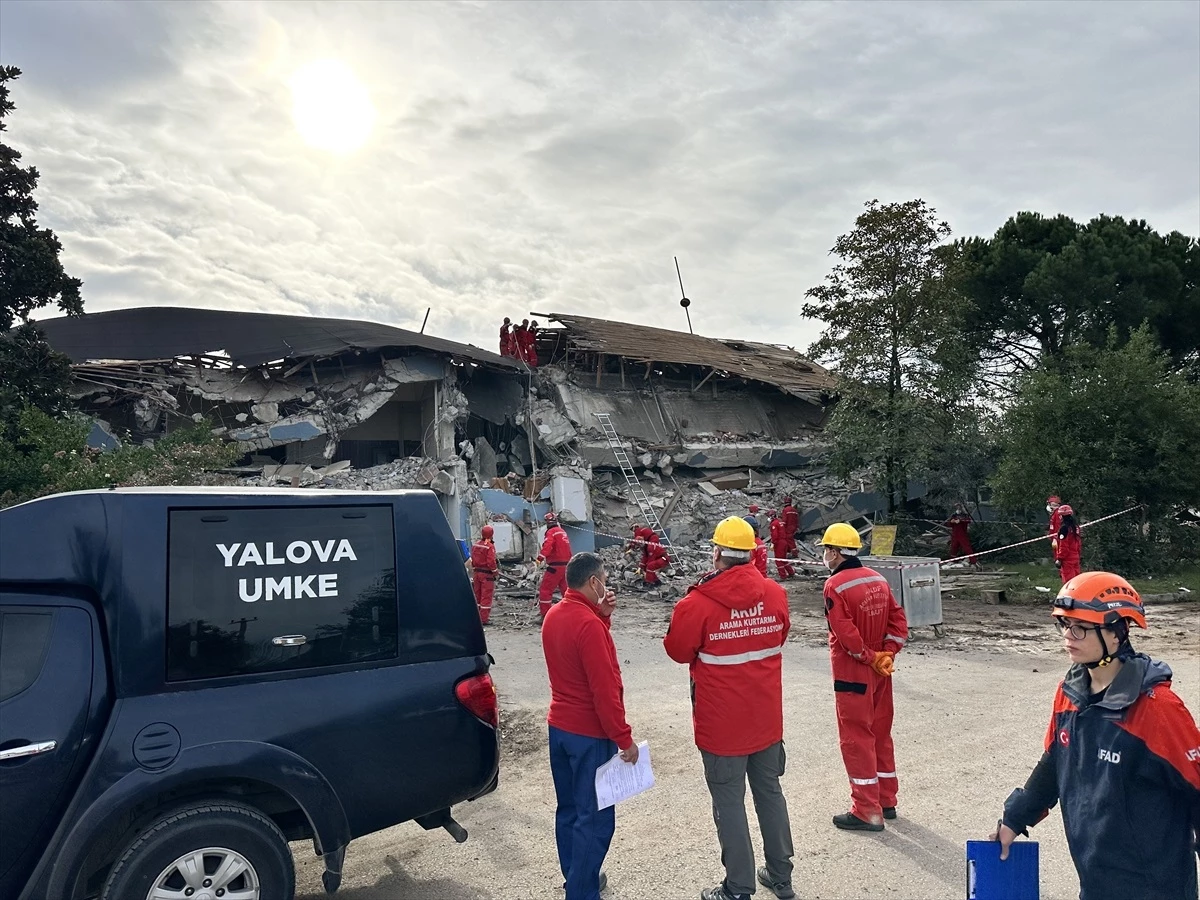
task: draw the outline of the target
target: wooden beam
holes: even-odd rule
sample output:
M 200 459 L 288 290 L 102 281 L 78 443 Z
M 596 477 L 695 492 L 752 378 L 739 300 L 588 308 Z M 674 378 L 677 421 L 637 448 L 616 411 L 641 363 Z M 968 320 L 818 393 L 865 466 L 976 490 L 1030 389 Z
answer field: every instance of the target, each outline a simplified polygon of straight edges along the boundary
M 598 389 L 601 385 L 601 379 L 603 360 L 603 353 L 597 353 L 596 376 L 596 386 Z
M 654 361 L 650 360 L 646 364 L 646 371 L 644 375 L 644 380 L 648 381 L 650 376 L 652 366 Z
M 619 359 L 620 367 L 620 382 L 623 389 L 626 387 L 626 381 L 624 361 L 624 357 L 620 355 Z
M 716 369 L 712 368 L 706 376 L 696 385 L 692 388 L 691 392 L 694 393 L 698 390 L 716 373 Z

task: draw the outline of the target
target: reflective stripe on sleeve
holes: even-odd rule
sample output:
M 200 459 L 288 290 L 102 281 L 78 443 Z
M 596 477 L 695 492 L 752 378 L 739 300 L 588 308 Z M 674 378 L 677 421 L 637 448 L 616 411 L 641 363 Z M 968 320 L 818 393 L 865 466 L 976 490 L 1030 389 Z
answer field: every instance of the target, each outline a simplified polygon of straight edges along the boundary
M 834 590 L 840 594 L 850 588 L 860 585 L 869 583 L 880 582 L 887 583 L 886 578 L 880 575 L 870 575 L 851 580 L 839 585 L 835 586 Z
M 896 772 L 877 772 L 877 778 L 889 778 L 894 779 L 898 777 Z
M 702 652 L 697 653 L 698 661 L 712 665 L 736 665 L 766 659 L 782 653 L 782 646 L 728 655 L 718 655 Z
M 878 777 L 874 777 L 869 779 L 864 779 L 850 778 L 851 783 L 857 785 L 869 785 L 878 783 Z
M 907 638 L 889 634 L 884 637 L 884 643 L 891 641 L 898 644 L 902 647 L 906 646 Z

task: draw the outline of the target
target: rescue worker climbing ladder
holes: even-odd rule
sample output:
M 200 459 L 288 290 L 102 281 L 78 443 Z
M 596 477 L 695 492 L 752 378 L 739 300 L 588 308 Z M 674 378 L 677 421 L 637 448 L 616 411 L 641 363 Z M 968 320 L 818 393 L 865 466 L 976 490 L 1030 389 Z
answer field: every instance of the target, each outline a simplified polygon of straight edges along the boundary
M 848 523 L 836 523 L 828 527 L 821 541 L 825 549 L 824 562 L 831 571 L 824 590 L 839 737 L 843 759 L 851 785 L 852 806 L 849 812 L 832 818 L 836 827 L 847 830 L 883 831 L 883 818 L 895 819 L 898 785 L 892 736 L 893 702 L 891 678 L 894 656 L 904 647 L 908 636 L 907 618 L 883 575 L 863 565 L 857 555 L 863 544 L 857 531 Z
M 547 525 L 547 530 L 541 551 L 536 561 L 539 566 L 544 564 L 546 568 L 539 586 L 538 595 L 539 615 L 543 619 L 554 603 L 554 594 L 558 593 L 561 598 L 566 589 L 566 566 L 572 556 L 569 540 L 565 531 L 558 523 L 557 516 L 551 511 L 543 517 Z
M 484 525 L 481 531 L 481 539 L 472 546 L 470 557 L 472 573 L 472 584 L 482 624 L 488 625 L 494 596 L 496 575 L 498 566 L 495 548 L 493 540 L 494 531 L 491 525 Z

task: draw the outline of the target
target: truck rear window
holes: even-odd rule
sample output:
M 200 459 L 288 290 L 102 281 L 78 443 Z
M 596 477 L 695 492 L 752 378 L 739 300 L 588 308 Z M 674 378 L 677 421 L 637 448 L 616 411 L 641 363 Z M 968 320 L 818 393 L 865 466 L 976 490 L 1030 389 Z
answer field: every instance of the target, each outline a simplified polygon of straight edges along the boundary
M 172 681 L 334 666 L 395 658 L 398 644 L 396 557 L 391 506 L 239 508 L 173 510 L 169 513 L 167 678 Z

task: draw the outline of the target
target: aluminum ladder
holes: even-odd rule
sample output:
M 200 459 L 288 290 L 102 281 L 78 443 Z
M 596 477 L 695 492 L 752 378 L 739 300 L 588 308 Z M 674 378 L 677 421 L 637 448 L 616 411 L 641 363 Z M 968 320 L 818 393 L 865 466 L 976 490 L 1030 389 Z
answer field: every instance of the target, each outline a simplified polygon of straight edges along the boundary
M 604 435 L 613 451 L 633 498 L 641 510 L 649 526 L 659 535 L 661 543 L 667 547 L 671 546 L 669 539 L 656 513 L 635 472 L 630 459 L 622 444 L 621 439 L 611 421 L 609 414 L 595 414 Z

